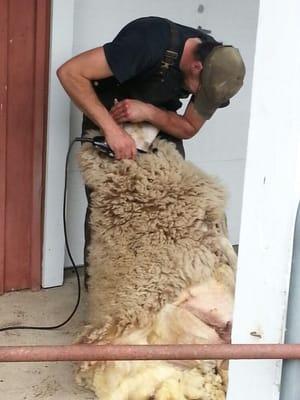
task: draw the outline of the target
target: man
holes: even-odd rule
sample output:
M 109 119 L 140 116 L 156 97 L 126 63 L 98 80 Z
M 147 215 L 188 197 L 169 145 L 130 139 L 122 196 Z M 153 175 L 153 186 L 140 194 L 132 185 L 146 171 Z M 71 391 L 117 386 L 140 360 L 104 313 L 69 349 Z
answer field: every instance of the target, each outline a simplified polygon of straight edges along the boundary
M 223 46 L 203 30 L 190 28 L 159 17 L 145 17 L 133 21 L 124 27 L 112 42 L 80 54 L 68 61 L 58 69 L 57 74 L 63 86 L 73 101 L 84 112 L 83 127 L 83 135 L 86 129 L 101 127 L 107 143 L 114 153 L 116 159 L 134 159 L 137 151 L 134 141 L 121 126 L 125 122 L 148 122 L 158 128 L 160 137 L 175 143 L 177 149 L 184 158 L 183 140 L 193 137 L 218 108 L 229 104 L 229 100 L 242 86 L 245 70 L 244 64 L 238 50 L 230 46 Z M 180 99 L 188 96 L 193 95 L 182 117 L 175 112 L 181 107 Z M 89 209 L 88 207 L 85 226 L 85 260 L 89 239 Z M 89 191 L 87 195 L 89 201 Z
M 145 17 L 133 21 L 124 27 L 113 41 L 102 46 L 82 53 L 68 61 L 58 69 L 57 74 L 63 86 L 73 101 L 84 112 L 83 130 L 93 127 L 101 127 L 105 136 L 106 141 L 113 151 L 117 159 L 134 159 L 136 155 L 136 144 L 120 125 L 124 122 L 139 122 L 146 121 L 160 129 L 160 136 L 175 143 L 180 153 L 184 156 L 182 140 L 193 137 L 218 108 L 229 104 L 229 100 L 242 86 L 245 70 L 244 64 L 238 50 L 230 46 L 223 46 L 203 30 L 190 28 L 159 17 Z M 188 97 L 189 93 L 193 95 L 182 117 L 175 112 L 181 107 L 180 98 Z

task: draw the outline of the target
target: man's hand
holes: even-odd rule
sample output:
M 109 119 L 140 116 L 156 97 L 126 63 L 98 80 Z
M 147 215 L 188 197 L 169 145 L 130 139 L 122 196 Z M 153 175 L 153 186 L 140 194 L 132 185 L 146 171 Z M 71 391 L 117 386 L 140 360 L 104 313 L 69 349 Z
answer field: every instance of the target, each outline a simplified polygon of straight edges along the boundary
M 147 122 L 158 128 L 160 130 L 170 134 L 175 137 L 182 139 L 188 139 L 192 137 L 196 134 L 206 121 L 196 110 L 192 101 L 189 103 L 183 116 L 179 115 L 175 112 L 166 110 L 155 106 L 154 105 L 137 100 L 131 99 L 126 99 L 119 102 L 117 101 L 110 111 L 110 115 L 113 117 L 114 121 L 120 124 L 128 122 L 134 123 L 143 122 Z
M 129 134 L 124 130 L 118 126 L 112 131 L 110 131 L 105 134 L 106 141 L 114 153 L 115 154 L 115 158 L 119 160 L 124 159 L 135 159 L 137 150 L 136 151 L 136 146 L 135 142 Z
M 141 101 L 132 99 L 125 99 L 115 104 L 110 111 L 111 115 L 118 124 L 129 122 L 135 123 L 142 122 L 146 121 L 148 117 L 149 105 Z

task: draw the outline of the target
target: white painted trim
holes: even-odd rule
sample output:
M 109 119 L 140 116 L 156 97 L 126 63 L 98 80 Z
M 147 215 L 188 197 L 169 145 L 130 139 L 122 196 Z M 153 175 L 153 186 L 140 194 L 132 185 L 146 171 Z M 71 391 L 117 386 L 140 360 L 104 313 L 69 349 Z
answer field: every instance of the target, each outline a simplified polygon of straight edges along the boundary
M 43 265 L 42 268 L 42 287 L 49 287 L 57 286 L 63 284 L 64 248 L 63 221 L 62 220 L 62 208 L 64 181 L 65 158 L 69 144 L 70 132 L 70 101 L 60 84 L 56 76 L 56 70 L 61 64 L 72 56 L 73 40 L 74 6 L 74 0 L 66 0 L 63 2 L 59 0 L 52 0 L 52 7 L 51 38 L 50 55 L 49 97 L 47 143 L 46 183 L 45 202 L 44 231 Z
M 300 13 L 300 4 L 298 0 L 287 0 L 284 4 L 278 0 L 261 0 L 259 14 L 251 110 L 242 213 L 242 218 L 233 330 L 233 343 L 282 343 L 284 334 L 291 263 L 294 227 L 297 206 L 300 196 L 300 116 L 299 112 L 300 96 L 300 54 L 295 47 L 295 41 L 300 35 L 299 17 Z M 274 400 L 279 398 L 281 367 L 281 360 L 235 361 L 230 362 L 228 400 Z M 261 338 L 250 334 L 255 331 Z

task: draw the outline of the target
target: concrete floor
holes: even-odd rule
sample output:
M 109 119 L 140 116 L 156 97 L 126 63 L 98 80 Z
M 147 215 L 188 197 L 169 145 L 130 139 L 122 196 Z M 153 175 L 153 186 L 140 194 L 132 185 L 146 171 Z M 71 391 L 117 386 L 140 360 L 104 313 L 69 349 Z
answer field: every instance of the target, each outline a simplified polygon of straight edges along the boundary
M 4 400 L 30 400 L 39 399 L 62 400 L 91 400 L 95 399 L 94 394 L 77 386 L 74 380 L 74 363 L 68 362 L 54 362 L 50 363 L 0 363 L 0 398 Z M 0 327 L 15 325 L 55 325 L 66 319 L 75 305 L 77 290 L 77 282 L 75 274 L 69 269 L 66 273 L 64 286 L 34 293 L 27 291 L 13 292 L 0 296 Z M 73 318 L 66 326 L 54 331 L 27 331 L 23 330 L 0 332 L 0 345 L 35 345 L 58 344 L 72 344 L 84 323 L 85 293 L 83 288 L 81 303 L 79 309 Z

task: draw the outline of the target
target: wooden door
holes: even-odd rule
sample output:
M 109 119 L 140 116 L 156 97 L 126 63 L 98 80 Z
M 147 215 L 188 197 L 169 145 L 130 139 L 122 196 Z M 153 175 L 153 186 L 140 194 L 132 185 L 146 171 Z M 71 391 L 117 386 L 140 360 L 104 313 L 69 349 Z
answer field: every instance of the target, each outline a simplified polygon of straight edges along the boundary
M 42 248 L 43 202 L 46 117 L 48 68 L 50 12 L 50 0 L 0 0 L 0 293 L 12 290 L 28 288 L 35 290 L 40 289 Z

